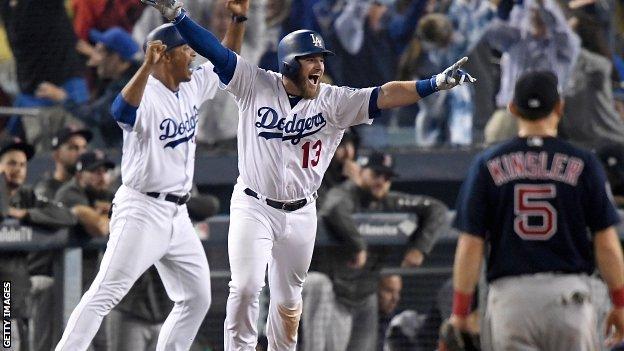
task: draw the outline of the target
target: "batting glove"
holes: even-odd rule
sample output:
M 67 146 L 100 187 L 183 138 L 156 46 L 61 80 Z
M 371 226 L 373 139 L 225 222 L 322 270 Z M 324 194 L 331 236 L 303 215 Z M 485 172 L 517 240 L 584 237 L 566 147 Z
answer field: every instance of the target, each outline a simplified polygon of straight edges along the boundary
M 152 6 L 158 10 L 164 17 L 171 21 L 175 19 L 181 13 L 182 9 L 183 3 L 177 0 L 141 0 L 141 2 L 147 5 Z
M 468 59 L 467 57 L 463 57 L 451 66 L 446 69 L 441 73 L 435 76 L 435 80 L 436 90 L 447 90 L 461 84 L 466 81 L 473 83 L 477 80 L 466 72 L 460 69 L 461 67 Z

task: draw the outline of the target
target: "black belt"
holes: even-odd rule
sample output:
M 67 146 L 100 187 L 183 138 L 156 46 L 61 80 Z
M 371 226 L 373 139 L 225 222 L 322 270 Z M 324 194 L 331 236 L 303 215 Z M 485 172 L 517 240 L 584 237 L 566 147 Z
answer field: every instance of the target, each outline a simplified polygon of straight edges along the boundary
M 168 201 L 174 203 L 178 205 L 182 205 L 186 204 L 189 200 L 191 196 L 189 192 L 183 196 L 179 196 L 172 194 L 166 194 L 164 198 L 165 201 Z M 147 192 L 146 195 L 154 198 L 158 198 L 162 195 L 158 192 Z
M 295 211 L 303 207 L 309 202 L 306 198 L 289 202 L 284 202 L 273 200 L 266 198 L 266 204 L 274 208 L 290 212 Z M 244 189 L 245 194 L 260 200 L 258 193 L 248 188 Z M 312 195 L 315 200 L 318 197 L 316 192 Z

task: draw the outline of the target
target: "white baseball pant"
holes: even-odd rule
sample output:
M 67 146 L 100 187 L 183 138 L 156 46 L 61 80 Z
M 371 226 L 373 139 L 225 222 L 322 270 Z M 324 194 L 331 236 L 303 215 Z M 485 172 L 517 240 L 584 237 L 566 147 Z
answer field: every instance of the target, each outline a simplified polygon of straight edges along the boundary
M 266 329 L 269 351 L 292 351 L 296 350 L 297 331 L 302 310 L 302 288 L 311 260 L 315 241 L 317 222 L 315 203 L 310 203 L 298 210 L 291 212 L 276 209 L 267 205 L 265 201 L 254 198 L 243 193 L 244 185 L 237 183 L 232 196 L 229 233 L 228 238 L 228 251 L 231 271 L 230 292 L 227 302 L 226 315 L 224 326 L 224 341 L 225 351 L 254 351 L 257 343 L 257 330 L 259 295 L 264 285 L 266 268 L 268 264 L 268 278 L 270 290 L 270 304 Z
M 201 243 L 191 223 L 185 205 L 179 206 L 171 202 L 153 198 L 122 185 L 115 196 L 110 227 L 110 236 L 100 269 L 93 283 L 72 313 L 56 350 L 79 351 L 86 350 L 100 326 L 102 320 L 130 289 L 134 283 L 151 265 L 155 264 L 168 294 L 175 304 L 161 329 L 156 350 L 161 351 L 189 350 L 196 334 L 208 310 L 211 300 L 209 270 L 207 259 Z
M 490 283 L 485 320 L 485 325 L 490 328 L 491 350 L 512 350 L 535 351 L 541 350 L 558 351 L 587 351 L 599 349 L 597 332 L 596 312 L 591 300 L 593 286 L 586 275 L 578 274 L 537 273 L 537 274 L 501 278 Z

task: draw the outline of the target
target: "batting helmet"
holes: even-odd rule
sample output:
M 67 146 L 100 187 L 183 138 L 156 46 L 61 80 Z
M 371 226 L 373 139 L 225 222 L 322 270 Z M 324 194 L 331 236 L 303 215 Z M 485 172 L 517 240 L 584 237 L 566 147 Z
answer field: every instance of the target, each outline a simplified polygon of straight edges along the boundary
M 300 68 L 300 64 L 296 59 L 300 57 L 315 54 L 334 55 L 334 53 L 326 49 L 321 35 L 314 31 L 310 30 L 298 30 L 288 34 L 279 42 L 278 49 L 278 62 L 280 73 L 288 77 L 295 77 Z
M 143 50 L 146 51 L 148 41 L 153 41 L 160 40 L 166 47 L 166 52 L 174 48 L 188 43 L 180 34 L 173 24 L 167 23 L 156 28 L 149 33 L 143 45 Z

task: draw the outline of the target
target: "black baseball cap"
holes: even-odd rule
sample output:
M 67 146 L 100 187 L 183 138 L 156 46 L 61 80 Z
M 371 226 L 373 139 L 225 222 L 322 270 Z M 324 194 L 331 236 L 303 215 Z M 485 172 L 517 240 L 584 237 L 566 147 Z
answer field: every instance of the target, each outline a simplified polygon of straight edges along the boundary
M 81 155 L 76 165 L 76 171 L 92 171 L 96 169 L 101 166 L 104 166 L 107 170 L 115 168 L 115 163 L 111 161 L 107 158 L 105 153 L 99 150 L 87 152 Z
M 74 127 L 65 127 L 59 130 L 52 139 L 51 144 L 53 149 L 55 150 L 70 139 L 72 137 L 76 135 L 80 135 L 85 138 L 88 143 L 91 140 L 93 136 L 92 132 L 86 129 L 81 129 Z
M 360 161 L 360 165 L 364 168 L 370 168 L 376 172 L 394 177 L 399 176 L 394 170 L 394 161 L 392 155 L 386 153 L 378 152 L 374 152 L 369 155 L 361 157 Z
M 519 77 L 515 85 L 513 101 L 521 115 L 522 119 L 535 120 L 540 119 L 549 115 L 559 100 L 558 83 L 557 75 L 550 71 L 530 71 Z
M 28 161 L 34 156 L 35 152 L 34 147 L 18 138 L 12 138 L 7 140 L 6 140 L 0 144 L 0 157 L 9 151 L 14 150 L 19 150 L 24 152 Z

